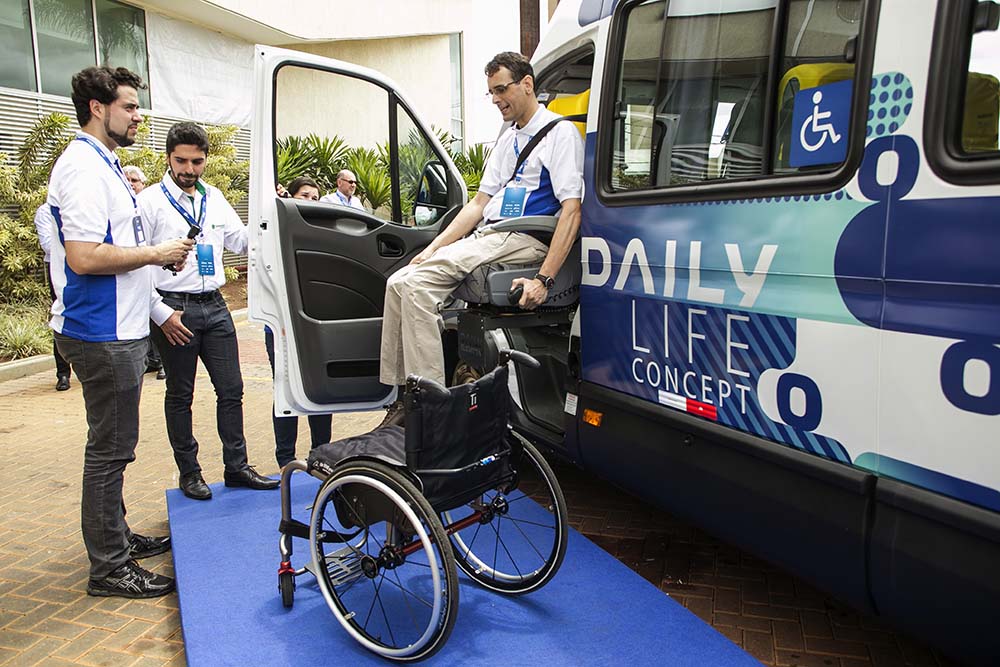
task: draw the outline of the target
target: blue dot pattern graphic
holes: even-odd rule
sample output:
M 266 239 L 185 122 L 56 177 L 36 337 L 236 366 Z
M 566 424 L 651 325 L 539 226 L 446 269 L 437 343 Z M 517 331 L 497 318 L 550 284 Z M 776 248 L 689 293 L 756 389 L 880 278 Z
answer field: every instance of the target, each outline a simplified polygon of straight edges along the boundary
M 873 75 L 869 99 L 869 107 L 867 118 L 866 138 L 870 140 L 894 134 L 905 121 L 912 107 L 913 89 L 911 82 L 904 74 L 897 72 L 890 72 Z

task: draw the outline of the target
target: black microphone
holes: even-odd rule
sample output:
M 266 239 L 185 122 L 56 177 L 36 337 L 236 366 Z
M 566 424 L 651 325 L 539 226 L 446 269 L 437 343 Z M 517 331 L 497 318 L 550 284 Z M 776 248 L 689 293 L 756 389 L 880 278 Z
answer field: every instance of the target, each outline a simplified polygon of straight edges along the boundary
M 186 238 L 189 239 L 193 239 L 198 236 L 202 232 L 202 228 L 196 225 L 189 225 L 189 229 Z M 161 267 L 165 270 L 170 270 L 175 276 L 178 271 L 173 263 Z

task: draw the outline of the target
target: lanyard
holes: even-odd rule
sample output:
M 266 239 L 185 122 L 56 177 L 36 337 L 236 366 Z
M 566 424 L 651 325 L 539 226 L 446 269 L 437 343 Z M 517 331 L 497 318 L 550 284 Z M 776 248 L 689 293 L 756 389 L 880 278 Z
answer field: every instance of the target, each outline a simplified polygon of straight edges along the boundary
M 526 166 L 526 159 L 520 166 L 515 173 L 515 180 L 519 183 L 522 175 Z M 517 136 L 515 131 L 514 143 L 513 146 L 515 156 L 515 160 L 520 157 L 520 150 L 518 144 Z M 529 143 L 532 137 L 529 137 Z
M 136 206 L 136 199 L 134 191 L 128 182 L 117 160 L 113 163 L 99 144 L 88 136 L 84 135 L 80 135 L 75 138 L 91 146 L 111 169 L 118 175 L 122 183 L 126 187 L 134 207 Z
M 202 229 L 205 217 L 207 198 L 208 194 L 204 187 L 200 182 L 195 184 L 198 191 L 202 196 L 199 214 L 197 220 L 173 198 L 165 184 L 161 181 L 160 185 L 163 192 L 169 202 L 180 214 L 191 227 Z
M 345 199 L 342 193 L 338 190 L 337 189 L 336 194 L 341 201 L 344 206 L 351 206 L 350 201 L 350 197 L 349 197 Z

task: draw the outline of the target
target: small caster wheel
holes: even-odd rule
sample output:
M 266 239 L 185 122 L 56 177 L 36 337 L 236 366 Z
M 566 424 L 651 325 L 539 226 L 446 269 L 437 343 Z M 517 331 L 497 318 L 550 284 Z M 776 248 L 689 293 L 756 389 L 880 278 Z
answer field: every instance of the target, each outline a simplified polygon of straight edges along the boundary
M 291 608 L 294 602 L 295 580 L 295 576 L 293 572 L 281 572 L 279 575 L 279 588 L 281 595 L 283 606 L 286 608 Z

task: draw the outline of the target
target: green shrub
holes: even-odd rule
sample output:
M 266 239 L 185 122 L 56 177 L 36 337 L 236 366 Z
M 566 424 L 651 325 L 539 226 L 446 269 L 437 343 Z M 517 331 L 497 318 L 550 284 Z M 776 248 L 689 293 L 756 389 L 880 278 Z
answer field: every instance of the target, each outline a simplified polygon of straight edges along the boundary
M 52 334 L 47 324 L 48 314 L 48 305 L 25 303 L 21 302 L 0 306 L 0 359 L 18 359 L 51 352 L 52 347 Z

